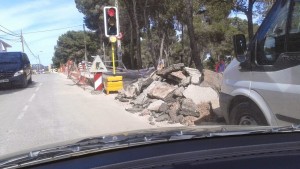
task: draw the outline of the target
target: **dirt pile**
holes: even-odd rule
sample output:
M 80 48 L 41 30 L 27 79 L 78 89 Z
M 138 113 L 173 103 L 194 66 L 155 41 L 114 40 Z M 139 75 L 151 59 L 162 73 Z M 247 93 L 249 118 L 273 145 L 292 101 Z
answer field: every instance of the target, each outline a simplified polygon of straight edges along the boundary
M 154 125 L 156 122 L 167 121 L 170 123 L 180 123 L 184 125 L 194 125 L 195 123 L 199 124 L 202 122 L 210 122 L 215 120 L 217 116 L 213 113 L 212 102 L 218 101 L 218 94 L 214 88 L 220 84 L 215 84 L 211 85 L 211 80 L 207 83 L 203 77 L 203 74 L 196 69 L 186 67 L 181 63 L 172 65 L 169 67 L 153 73 L 150 77 L 138 79 L 137 81 L 127 86 L 125 90 L 120 91 L 116 98 L 117 99 L 122 102 L 129 102 L 132 104 L 132 108 L 125 109 L 129 112 L 134 113 L 139 113 L 140 116 L 150 115 L 149 122 Z

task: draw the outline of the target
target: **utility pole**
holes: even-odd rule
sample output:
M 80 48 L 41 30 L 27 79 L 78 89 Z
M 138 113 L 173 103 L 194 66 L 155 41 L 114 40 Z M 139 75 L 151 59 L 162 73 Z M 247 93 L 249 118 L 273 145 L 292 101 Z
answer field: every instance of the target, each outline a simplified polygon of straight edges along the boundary
M 39 55 L 37 55 L 38 57 L 38 74 L 40 71 L 40 59 Z
M 21 39 L 22 49 L 23 54 L 24 52 L 24 40 L 22 30 L 21 31 Z
M 40 57 L 41 56 L 37 55 L 38 59 L 38 72 L 40 72 L 40 68 L 41 64 Z M 41 53 L 44 51 L 39 51 Z
M 118 65 L 120 68 L 122 63 L 123 65 L 122 58 L 122 48 L 121 44 L 122 46 L 121 41 L 119 38 L 117 41 L 117 50 L 118 62 L 119 64 Z M 118 0 L 115 0 L 115 7 L 118 8 Z M 118 28 L 116 29 L 120 30 L 120 24 L 118 24 Z M 119 18 L 119 12 L 117 17 Z
M 83 24 L 84 38 L 85 54 L 85 61 L 87 62 L 88 61 L 87 56 L 87 48 L 86 41 L 86 37 L 85 24 Z

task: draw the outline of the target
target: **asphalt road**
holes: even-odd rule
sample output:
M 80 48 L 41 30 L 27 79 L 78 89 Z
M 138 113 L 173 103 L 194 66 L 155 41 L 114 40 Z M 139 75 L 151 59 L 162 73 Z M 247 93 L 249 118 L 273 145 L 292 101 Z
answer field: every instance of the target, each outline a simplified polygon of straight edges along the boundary
M 92 95 L 74 84 L 73 82 L 61 74 L 44 74 L 33 76 L 33 84 L 24 89 L 0 89 L 0 156 L 6 154 L 32 148 L 74 139 L 101 135 L 107 133 L 119 132 L 133 130 L 149 128 L 154 128 L 148 122 L 125 111 L 123 107 L 116 103 L 113 96 L 99 95 Z

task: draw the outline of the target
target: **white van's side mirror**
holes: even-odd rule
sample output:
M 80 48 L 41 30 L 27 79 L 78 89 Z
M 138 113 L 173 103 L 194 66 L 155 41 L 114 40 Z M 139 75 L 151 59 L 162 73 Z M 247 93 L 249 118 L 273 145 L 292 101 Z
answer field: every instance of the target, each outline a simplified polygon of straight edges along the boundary
M 245 35 L 242 34 L 238 34 L 233 36 L 233 42 L 235 55 L 237 60 L 242 63 L 246 61 L 247 59 L 245 53 L 247 48 L 246 45 L 246 40 Z

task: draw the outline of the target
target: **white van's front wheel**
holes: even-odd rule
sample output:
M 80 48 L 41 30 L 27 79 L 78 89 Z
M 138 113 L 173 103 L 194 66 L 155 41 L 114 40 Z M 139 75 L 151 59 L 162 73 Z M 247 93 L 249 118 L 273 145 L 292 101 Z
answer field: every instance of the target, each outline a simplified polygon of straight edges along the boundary
M 234 106 L 230 113 L 230 124 L 235 125 L 260 125 L 264 126 L 268 125 L 266 120 L 259 108 L 254 103 L 248 102 L 243 102 Z
M 244 117 L 243 115 L 239 121 L 239 125 L 258 125 L 256 120 L 251 116 L 249 116 L 245 115 Z

